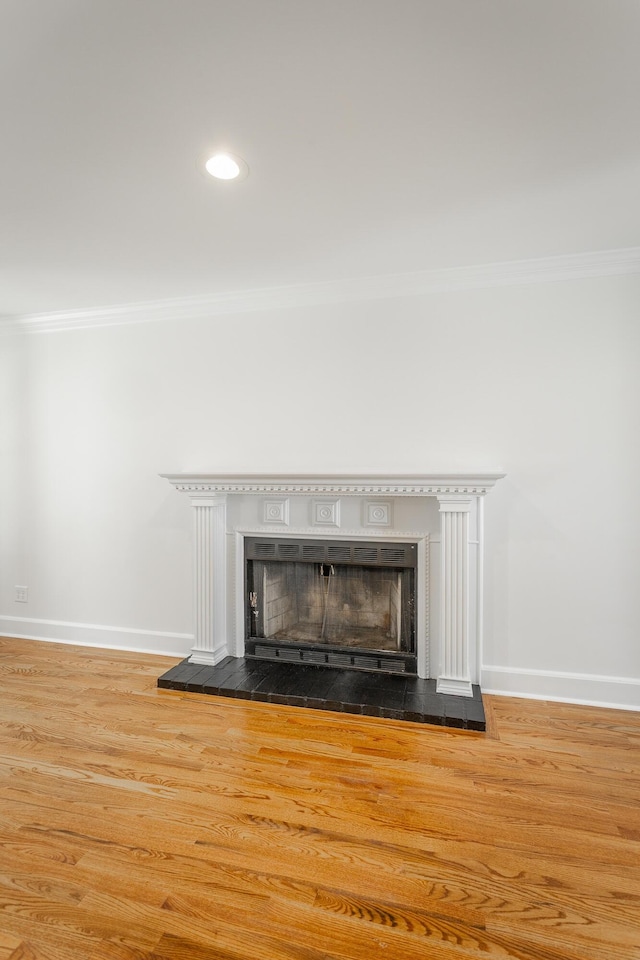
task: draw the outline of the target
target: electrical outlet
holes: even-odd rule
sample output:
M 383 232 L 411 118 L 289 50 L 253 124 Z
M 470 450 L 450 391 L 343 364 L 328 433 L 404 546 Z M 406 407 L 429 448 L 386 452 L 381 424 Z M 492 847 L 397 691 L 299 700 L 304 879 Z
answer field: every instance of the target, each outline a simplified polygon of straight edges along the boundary
M 15 601 L 27 603 L 28 601 L 28 586 L 15 586 Z

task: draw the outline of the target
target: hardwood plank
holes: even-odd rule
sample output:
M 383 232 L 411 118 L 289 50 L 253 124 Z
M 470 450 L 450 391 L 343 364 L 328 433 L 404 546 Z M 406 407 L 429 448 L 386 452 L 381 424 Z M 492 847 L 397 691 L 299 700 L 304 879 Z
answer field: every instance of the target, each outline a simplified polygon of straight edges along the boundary
M 640 714 L 510 698 L 484 698 L 489 732 L 482 734 L 161 690 L 154 683 L 176 660 L 0 637 L 0 960 L 169 960 L 306 958 L 310 960 L 369 960 L 372 954 L 396 960 L 507 957 L 536 960 L 637 960 L 640 956 Z
M 10 934 L 4 933 L 0 929 L 0 960 L 15 960 L 18 950 L 23 947 L 23 942 L 20 938 Z

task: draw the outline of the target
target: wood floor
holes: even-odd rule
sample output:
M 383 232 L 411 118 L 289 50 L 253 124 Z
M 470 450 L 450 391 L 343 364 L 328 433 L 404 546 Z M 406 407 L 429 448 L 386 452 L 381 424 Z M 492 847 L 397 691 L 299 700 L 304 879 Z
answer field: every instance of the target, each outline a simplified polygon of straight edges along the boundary
M 640 956 L 640 714 L 506 698 L 486 698 L 488 734 L 160 690 L 155 681 L 176 660 L 0 638 L 0 960 L 276 960 L 457 960 L 463 958 L 638 960 Z

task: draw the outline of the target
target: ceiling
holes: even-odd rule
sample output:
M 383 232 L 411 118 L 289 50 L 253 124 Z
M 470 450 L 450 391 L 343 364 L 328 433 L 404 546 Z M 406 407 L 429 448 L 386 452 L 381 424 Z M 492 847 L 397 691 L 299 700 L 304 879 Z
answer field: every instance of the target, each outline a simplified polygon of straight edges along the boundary
M 0 159 L 0 314 L 5 316 L 329 281 L 636 246 L 640 243 L 640 4 L 633 0 L 207 0 L 2 0 L 0 7 L 0 89 L 2 144 Z M 217 183 L 201 171 L 203 160 L 221 146 L 241 155 L 249 165 L 249 177 L 240 183 Z

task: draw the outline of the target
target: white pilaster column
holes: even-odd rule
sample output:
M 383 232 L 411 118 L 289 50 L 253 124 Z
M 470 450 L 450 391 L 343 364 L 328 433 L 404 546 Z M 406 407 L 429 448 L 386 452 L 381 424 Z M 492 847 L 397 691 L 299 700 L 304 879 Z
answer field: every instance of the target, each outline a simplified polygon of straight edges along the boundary
M 439 499 L 441 522 L 441 558 L 440 615 L 442 658 L 441 672 L 437 680 L 436 692 L 466 696 L 473 696 L 469 657 L 469 518 L 472 502 L 471 497 L 440 495 Z
M 189 662 L 214 665 L 228 655 L 226 625 L 226 496 L 211 497 L 192 497 L 191 502 L 194 509 L 194 578 L 195 642 Z

